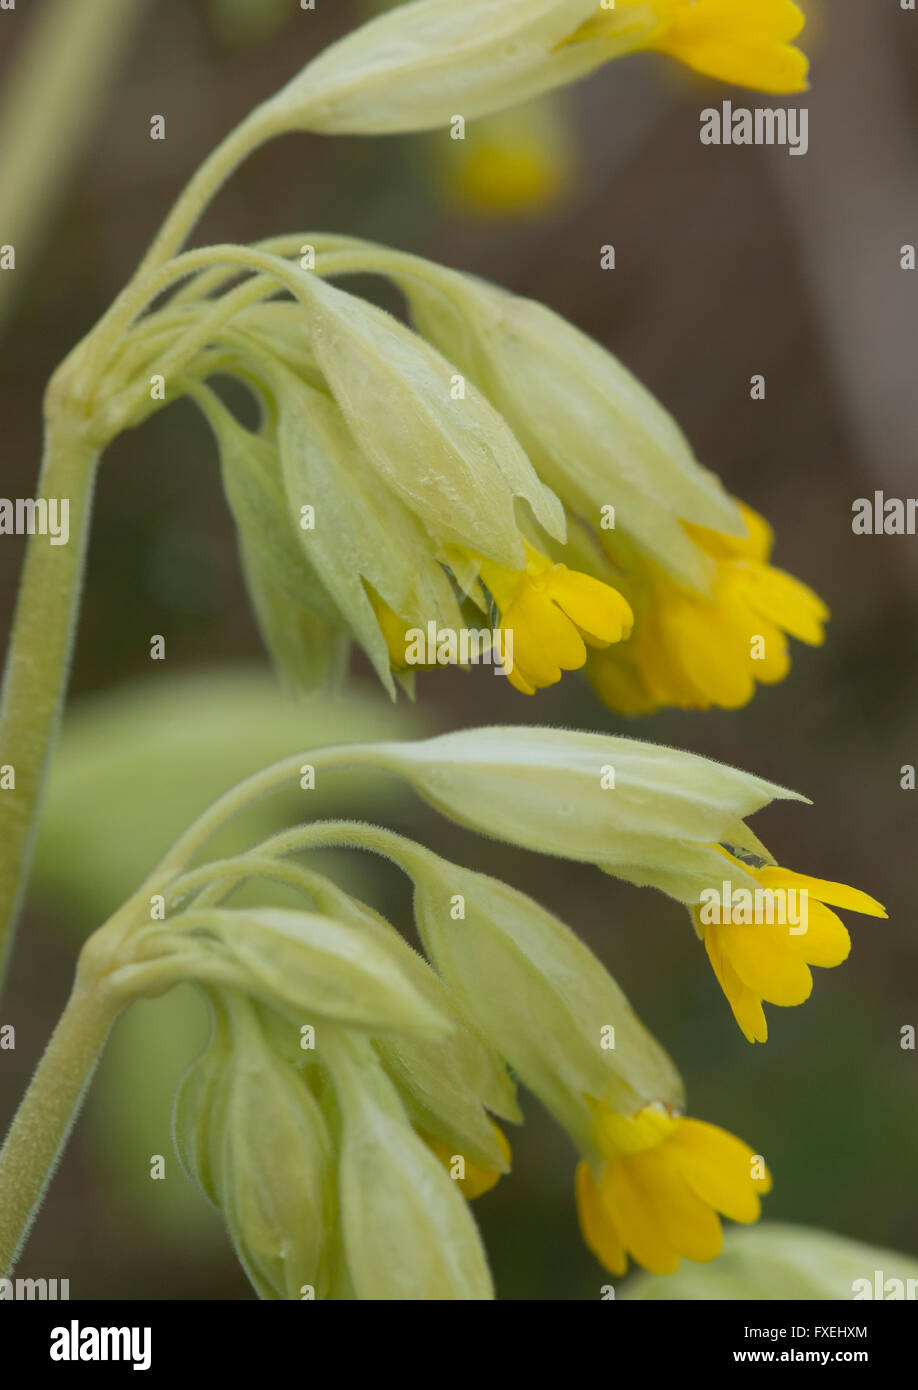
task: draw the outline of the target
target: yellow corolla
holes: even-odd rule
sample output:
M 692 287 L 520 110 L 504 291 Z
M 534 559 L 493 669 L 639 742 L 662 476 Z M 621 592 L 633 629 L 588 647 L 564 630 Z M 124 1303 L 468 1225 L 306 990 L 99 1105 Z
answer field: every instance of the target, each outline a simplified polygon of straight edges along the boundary
M 754 696 L 756 683 L 773 684 L 783 680 L 791 666 L 787 634 L 813 647 L 823 644 L 828 608 L 807 585 L 768 563 L 773 544 L 771 528 L 751 508 L 739 503 L 749 534 L 741 539 L 686 522 L 683 527 L 713 565 L 709 595 L 682 587 L 656 563 L 636 555 L 627 562 L 630 572 L 623 586 L 636 612 L 634 636 L 625 649 L 592 657 L 590 675 L 605 703 L 625 714 L 641 714 L 662 706 L 740 708 Z
M 554 562 L 527 544 L 527 563 L 525 571 L 509 571 L 487 560 L 482 561 L 478 575 L 499 609 L 501 631 L 512 634 L 512 668 L 507 672 L 513 686 L 527 694 L 560 681 L 562 671 L 579 669 L 586 663 L 587 647 L 601 648 L 629 637 L 634 617 L 628 603 L 617 590 L 599 580 Z
M 714 913 L 701 906 L 694 908 L 694 918 L 716 977 L 748 1042 L 765 1042 L 768 1034 L 762 1002 L 783 1006 L 801 1005 L 812 991 L 811 966 L 830 968 L 841 964 L 849 954 L 851 942 L 847 929 L 829 905 L 884 919 L 888 915 L 880 903 L 860 890 L 775 866 L 742 863 L 724 850 L 727 875 L 731 864 L 743 870 L 761 886 L 761 895 Z
M 616 0 L 615 5 L 599 9 L 567 42 L 607 36 L 619 43 L 631 26 L 638 31 L 651 25 L 635 47 L 658 51 L 676 59 L 704 75 L 749 88 L 776 93 L 791 93 L 807 89 L 808 59 L 792 42 L 805 26 L 805 14 L 792 0 Z
M 473 1200 L 483 1195 L 495 1186 L 503 1175 L 500 1171 L 488 1167 L 458 1153 L 455 1147 L 439 1137 L 423 1134 L 424 1141 L 452 1176 L 456 1158 L 463 1158 L 464 1176 L 454 1178 L 467 1200 Z M 509 1166 L 512 1158 L 510 1144 L 502 1130 L 491 1121 L 502 1154 Z
M 455 551 L 471 577 L 475 574 L 499 612 L 504 670 L 513 685 L 525 694 L 533 694 L 535 690 L 558 682 L 563 671 L 579 669 L 586 663 L 587 646 L 599 649 L 629 636 L 633 620 L 631 608 L 619 592 L 602 581 L 554 562 L 526 543 L 526 569 L 517 572 L 468 552 Z M 434 654 L 426 663 L 408 660 L 408 633 L 414 627 L 393 611 L 368 584 L 366 589 L 388 648 L 393 671 L 430 668 L 438 659 Z
M 575 1187 L 578 1213 L 584 1240 L 603 1265 L 615 1275 L 625 1274 L 629 1256 L 654 1274 L 673 1274 L 682 1256 L 697 1261 L 710 1261 L 720 1253 L 722 1242 L 720 1214 L 740 1223 L 753 1223 L 760 1215 L 759 1195 L 770 1191 L 771 1180 L 762 1158 L 736 1137 L 714 1125 L 673 1114 L 667 1107 L 653 1103 L 630 1117 L 617 1114 L 608 1107 L 594 1103 L 596 1144 L 604 1160 L 598 1179 L 585 1161 L 578 1166 Z

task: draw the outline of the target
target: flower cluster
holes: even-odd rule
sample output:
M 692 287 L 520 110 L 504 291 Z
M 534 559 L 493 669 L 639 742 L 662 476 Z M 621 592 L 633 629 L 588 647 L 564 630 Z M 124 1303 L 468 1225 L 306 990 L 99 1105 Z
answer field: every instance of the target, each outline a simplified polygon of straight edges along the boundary
M 632 1261 L 659 1275 L 675 1271 L 681 1258 L 707 1262 L 721 1249 L 721 1219 L 753 1223 L 772 1181 L 765 1157 L 718 1126 L 686 1116 L 683 1082 L 665 1051 L 639 1020 L 608 970 L 568 927 L 522 892 L 379 826 L 351 820 L 310 822 L 279 834 L 239 856 L 187 868 L 203 834 L 194 826 L 155 874 L 165 908 L 162 920 L 126 936 L 120 925 L 104 973 L 108 988 L 131 998 L 194 980 L 212 1002 L 211 1042 L 178 1088 L 174 1129 L 184 1167 L 224 1215 L 231 1238 L 256 1291 L 267 1298 L 481 1299 L 493 1296 L 487 1259 L 467 1203 L 489 1191 L 512 1164 L 506 1125 L 521 1122 L 517 1082 L 538 1098 L 568 1135 L 577 1153 L 576 1204 L 585 1241 L 610 1272 L 621 1276 Z M 765 1040 L 761 1000 L 795 1005 L 810 992 L 809 964 L 836 965 L 848 951 L 848 934 L 826 904 L 884 916 L 867 894 L 778 868 L 744 822 L 754 811 L 791 794 L 754 776 L 695 756 L 624 739 L 543 729 L 476 729 L 417 742 L 348 745 L 297 755 L 233 791 L 202 818 L 205 835 L 218 828 L 223 814 L 298 774 L 302 763 L 393 772 L 452 821 L 528 849 L 593 864 L 614 876 L 660 889 L 689 907 L 717 976 L 747 1038 Z M 332 846 L 385 856 L 409 876 L 423 957 L 379 914 L 298 857 Z M 736 891 L 808 890 L 814 899 L 803 930 L 709 920 L 707 897 L 727 876 Z M 233 905 L 236 889 L 254 881 L 281 883 L 304 901 L 301 908 Z
M 264 268 L 253 278 L 212 299 L 213 271 L 203 273 L 130 332 L 109 409 L 116 412 L 149 370 L 151 336 L 161 365 L 202 408 L 213 426 L 249 586 L 269 650 L 295 685 L 323 681 L 351 639 L 364 649 L 390 693 L 433 663 L 413 656 L 412 635 L 421 632 L 510 634 L 502 669 L 519 691 L 530 694 L 583 667 L 609 707 L 633 715 L 664 706 L 735 708 L 751 699 L 757 682 L 774 683 L 789 671 L 788 634 L 812 645 L 822 642 L 826 607 L 804 584 L 770 564 L 772 533 L 760 517 L 732 498 L 698 461 L 673 419 L 611 354 L 543 306 L 429 262 L 344 238 L 316 236 L 292 256 L 289 238 L 254 252 L 221 250 L 220 260 Z M 328 280 L 356 270 L 387 275 L 406 293 L 416 330 Z M 230 372 L 255 393 L 262 418 L 257 429 L 244 428 L 207 384 L 209 376 Z M 276 300 L 278 283 L 295 298 Z

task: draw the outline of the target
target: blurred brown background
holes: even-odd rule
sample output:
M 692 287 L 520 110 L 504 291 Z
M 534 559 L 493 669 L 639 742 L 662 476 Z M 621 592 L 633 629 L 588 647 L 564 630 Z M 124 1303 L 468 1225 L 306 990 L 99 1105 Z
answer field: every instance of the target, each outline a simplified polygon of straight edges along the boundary
M 779 805 L 754 825 L 781 862 L 821 876 L 851 880 L 889 905 L 890 922 L 852 919 L 854 954 L 842 969 L 818 973 L 812 1001 L 797 1010 L 769 1010 L 770 1042 L 753 1050 L 738 1033 L 683 912 L 665 898 L 619 885 L 593 871 L 513 852 L 446 828 L 410 806 L 396 817 L 445 853 L 506 877 L 560 913 L 598 952 L 686 1074 L 692 1112 L 734 1130 L 765 1152 L 777 1180 L 766 1213 L 918 1254 L 916 1103 L 918 1054 L 899 1049 L 899 1028 L 918 1023 L 918 941 L 913 920 L 916 793 L 899 790 L 900 766 L 918 762 L 918 538 L 853 536 L 851 502 L 880 488 L 891 496 L 915 496 L 917 274 L 899 269 L 899 247 L 918 240 L 918 17 L 874 0 L 803 3 L 815 16 L 806 46 L 813 58 L 809 154 L 701 146 L 698 111 L 727 97 L 744 106 L 770 102 L 703 82 L 651 56 L 621 60 L 563 98 L 580 157 L 564 200 L 527 217 L 500 219 L 457 209 L 442 192 L 448 136 L 380 140 L 288 136 L 257 153 L 219 197 L 196 236 L 229 242 L 309 228 L 373 237 L 485 276 L 548 303 L 618 354 L 676 415 L 703 461 L 777 527 L 776 562 L 810 583 L 832 607 L 829 642 L 821 652 L 797 648 L 791 677 L 738 713 L 666 713 L 623 730 L 744 766 L 809 794 L 815 806 Z M 0 345 L 0 477 L 4 496 L 32 496 L 39 457 L 41 390 L 52 368 L 112 300 L 192 169 L 233 124 L 364 12 L 358 4 L 320 0 L 314 13 L 276 0 L 263 34 L 227 31 L 225 9 L 203 0 L 160 0 L 146 8 L 64 184 L 42 243 L 39 274 L 17 270 L 18 298 Z M 169 674 L 265 661 L 243 588 L 210 436 L 193 408 L 180 402 L 116 444 L 103 465 L 71 693 L 83 698 L 150 674 L 149 634 L 169 634 Z M 73 1297 L 251 1297 L 216 1226 L 161 1220 L 148 1176 L 120 1189 L 98 1156 L 118 1149 L 113 1111 L 91 1111 L 78 1130 L 21 1266 L 22 1275 L 71 1275 Z M 596 1298 L 601 1273 L 578 1239 L 571 1190 L 573 1154 L 530 1098 L 526 1126 L 514 1136 L 516 1172 L 477 1206 L 502 1298 Z M 76 941 L 60 910 L 37 901 L 28 915 L 0 1020 L 17 1024 L 17 1052 L 0 1054 L 0 1117 L 4 1124 L 67 993 Z M 528 721 L 617 731 L 622 727 L 574 676 L 529 702 L 483 672 L 421 678 L 428 727 Z M 0 16 L 0 75 L 12 71 L 25 30 L 49 0 Z M 0 628 L 8 627 L 23 547 L 10 536 L 0 540 Z M 406 920 L 402 885 L 384 876 L 381 905 Z M 166 141 L 149 140 L 150 115 L 167 116 Z M 766 376 L 766 401 L 749 400 L 751 374 Z M 599 270 L 602 244 L 615 244 L 617 270 Z

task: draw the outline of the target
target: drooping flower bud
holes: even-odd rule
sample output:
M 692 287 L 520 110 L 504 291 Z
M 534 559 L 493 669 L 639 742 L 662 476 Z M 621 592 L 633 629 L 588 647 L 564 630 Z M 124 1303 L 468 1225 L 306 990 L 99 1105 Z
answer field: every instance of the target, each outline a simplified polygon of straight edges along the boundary
M 338 1176 L 342 1227 L 349 1273 L 359 1300 L 487 1300 L 494 1297 L 487 1262 L 475 1222 L 456 1182 L 450 1178 L 437 1157 L 411 1126 L 395 1091 L 368 1041 L 338 1034 L 333 1041 L 326 1036 L 325 1057 L 332 1070 L 341 1116 Z
M 252 1007 L 241 997 L 223 995 L 226 1015 L 220 1027 L 217 1053 L 210 1047 L 182 1083 L 177 1097 L 174 1125 L 177 1146 L 184 1163 L 220 1208 L 238 1256 L 252 1284 L 262 1298 L 295 1300 L 327 1297 L 333 1273 L 336 1208 L 334 1153 L 321 1111 L 303 1079 L 268 1046 Z

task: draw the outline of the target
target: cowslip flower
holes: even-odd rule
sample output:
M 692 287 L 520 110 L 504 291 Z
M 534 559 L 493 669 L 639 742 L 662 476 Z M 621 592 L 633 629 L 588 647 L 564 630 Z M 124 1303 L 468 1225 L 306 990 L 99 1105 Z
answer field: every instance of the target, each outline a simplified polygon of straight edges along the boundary
M 637 613 L 634 638 L 616 659 L 597 653 L 589 662 L 589 676 L 600 697 L 613 708 L 628 715 L 643 714 L 665 705 L 683 708 L 739 708 L 753 697 L 757 683 L 774 685 L 785 678 L 790 668 L 789 635 L 814 648 L 824 643 L 827 606 L 806 584 L 769 563 L 774 537 L 768 524 L 747 505 L 737 503 L 748 531 L 744 539 L 690 523 L 683 523 L 688 538 L 713 565 L 707 593 L 679 582 L 660 565 L 640 555 L 625 541 L 603 537 L 603 550 L 628 572 L 618 581 Z
M 763 892 L 757 909 L 755 899 L 745 901 L 743 912 L 731 906 L 729 914 L 700 904 L 693 909 L 693 917 L 715 975 L 744 1036 L 751 1042 L 766 1042 L 768 1034 L 762 1001 L 781 1006 L 801 1005 L 811 994 L 813 982 L 810 966 L 837 967 L 847 958 L 852 944 L 847 929 L 829 905 L 875 917 L 886 918 L 885 908 L 868 894 L 846 885 L 818 878 L 744 856 L 742 862 L 723 848 L 726 874 L 741 864 L 744 875 L 753 877 Z M 788 895 L 793 895 L 794 911 L 788 912 Z
M 565 518 L 560 501 L 538 476 L 507 424 L 471 385 L 454 398 L 455 367 L 389 315 L 314 278 L 308 291 L 314 310 L 306 325 L 300 310 L 300 344 L 290 329 L 295 306 L 265 305 L 239 316 L 246 338 L 274 332 L 272 355 L 261 366 L 265 419 L 258 433 L 242 427 L 208 388 L 194 383 L 189 391 L 205 412 L 217 438 L 227 495 L 238 526 L 245 573 L 269 648 L 294 684 L 303 684 L 302 638 L 317 639 L 319 677 L 335 664 L 335 634 L 358 641 L 392 694 L 395 678 L 409 685 L 415 670 L 460 660 L 460 633 L 491 638 L 479 615 L 497 609 L 500 630 L 514 636 L 499 667 L 526 693 L 559 680 L 562 671 L 584 667 L 588 650 L 623 640 L 630 630 L 631 609 L 612 586 L 552 560 L 527 538 L 537 534 L 520 511 L 525 504 L 543 534 L 540 545 L 564 536 Z M 430 629 L 451 635 L 457 652 L 418 658 L 411 635 Z M 291 342 L 301 356 L 307 341 L 322 388 L 279 357 Z
M 550 729 L 497 728 L 463 731 L 412 744 L 377 744 L 372 759 L 405 777 L 420 795 L 453 821 L 522 847 L 594 864 L 611 875 L 640 886 L 653 886 L 685 906 L 704 940 L 713 970 L 747 1039 L 766 1040 L 762 1000 L 785 1005 L 804 1003 L 813 985 L 809 965 L 837 965 L 848 955 L 848 934 L 826 904 L 884 917 L 883 907 L 862 891 L 781 869 L 744 820 L 776 799 L 805 799 L 758 778 L 693 755 L 625 739 Z M 813 900 L 810 925 L 797 931 L 784 894 L 805 889 Z M 705 910 L 712 894 L 723 894 L 728 882 L 732 910 L 716 923 Z M 737 922 L 732 911 L 733 894 L 744 894 L 756 916 Z M 765 903 L 755 898 L 765 890 L 772 896 Z
M 587 647 L 604 648 L 629 636 L 634 618 L 629 605 L 616 589 L 588 575 L 553 562 L 527 544 L 525 571 L 512 571 L 483 560 L 478 575 L 499 610 L 501 632 L 512 634 L 512 663 L 505 668 L 510 682 L 526 695 L 559 681 L 563 670 L 579 670 L 587 661 Z
M 398 858 L 414 880 L 414 915 L 425 951 L 467 1017 L 567 1131 L 582 1153 L 595 1160 L 592 1110 L 584 1097 L 597 1097 L 621 1111 L 631 1111 L 658 1099 L 678 1107 L 683 1101 L 682 1081 L 671 1059 L 635 1015 L 627 999 L 605 967 L 566 925 L 523 893 L 500 881 L 445 860 L 414 844 Z M 454 917 L 455 903 L 461 902 L 462 917 Z
M 243 566 L 267 646 L 293 685 L 315 685 L 339 668 L 349 639 L 361 646 L 392 696 L 397 681 L 411 690 L 416 669 L 486 660 L 528 694 L 555 682 L 564 670 L 584 668 L 606 704 L 633 715 L 666 705 L 735 708 L 751 699 L 757 684 L 780 681 L 789 671 L 788 634 L 814 646 L 822 641 L 827 608 L 804 584 L 770 564 L 771 530 L 697 461 L 687 440 L 663 407 L 611 354 L 545 307 L 436 264 L 349 239 L 318 237 L 317 274 L 277 258 L 299 302 L 247 304 L 219 325 L 189 365 L 184 387 L 206 413 L 218 442 L 226 492 L 237 523 Z M 348 271 L 375 271 L 391 277 L 406 294 L 418 332 L 322 277 L 334 275 L 336 263 Z M 194 372 L 208 373 L 213 353 L 255 393 L 262 417 L 255 431 L 242 426 Z M 493 633 L 514 633 L 514 659 L 504 662 Z M 426 638 L 430 628 L 449 640 L 432 656 Z M 462 635 L 475 638 L 477 658 L 462 647 Z M 181 331 L 204 305 L 181 313 Z M 411 641 L 418 631 L 426 635 L 422 653 Z
M 595 1139 L 602 1156 L 596 1176 L 586 1161 L 579 1163 L 575 1185 L 578 1214 L 585 1242 L 610 1273 L 624 1275 L 629 1257 L 654 1274 L 671 1274 L 679 1267 L 680 1257 L 706 1263 L 721 1253 L 723 1234 L 719 1214 L 739 1223 L 754 1223 L 760 1216 L 760 1195 L 769 1192 L 772 1180 L 760 1156 L 740 1140 L 717 1126 L 673 1113 L 665 1105 L 651 1104 L 632 1115 L 619 1115 L 606 1106 L 595 1105 Z
M 762 90 L 787 93 L 806 88 L 807 58 L 791 44 L 804 25 L 803 12 L 789 0 L 619 0 L 613 8 L 594 0 L 467 0 L 459 7 L 451 0 L 415 0 L 375 19 L 322 52 L 265 106 L 265 114 L 281 129 L 307 129 L 330 133 L 380 134 L 431 129 L 448 124 L 457 111 L 470 120 L 482 117 L 583 78 L 611 60 L 643 50 L 657 50 L 715 78 Z
M 421 333 L 458 362 L 512 426 L 540 474 L 566 506 L 568 539 L 557 554 L 621 594 L 635 614 L 632 638 L 589 657 L 588 674 L 603 701 L 622 714 L 643 714 L 663 706 L 736 708 L 752 699 L 757 683 L 772 684 L 784 679 L 790 667 L 787 634 L 815 647 L 823 643 L 828 608 L 803 582 L 769 564 L 774 539 L 768 524 L 746 505 L 728 495 L 715 477 L 697 462 L 685 437 L 660 404 L 609 353 L 550 310 L 483 282 L 407 257 L 405 275 L 397 274 Z
M 381 949 L 392 958 L 418 995 L 450 1025 L 445 1036 L 416 1037 L 410 1028 L 370 1033 L 376 1053 L 415 1130 L 438 1156 L 461 1154 L 466 1164 L 465 1195 L 470 1195 L 469 1186 L 493 1185 L 509 1167 L 510 1151 L 506 1137 L 491 1115 L 516 1123 L 522 1119 L 516 1097 L 516 1089 L 497 1050 L 473 1029 L 454 995 L 427 962 L 384 917 L 325 877 L 315 872 L 310 875 L 310 896 L 316 908 L 361 935 L 373 953 Z M 302 1058 L 298 1048 L 289 1055 Z
M 404 858 L 415 882 L 415 911 L 419 932 L 435 965 L 487 1037 L 491 1037 L 524 1083 L 568 1132 L 582 1156 L 574 1180 L 584 1240 L 611 1272 L 624 1274 L 627 1254 L 655 1273 L 673 1272 L 682 1255 L 695 1260 L 712 1260 L 720 1251 L 722 1235 L 718 1213 L 745 1223 L 758 1219 L 759 1196 L 771 1183 L 762 1159 L 727 1132 L 681 1115 L 682 1085 L 668 1058 L 637 1020 L 606 969 L 568 929 L 532 901 L 506 885 L 451 864 L 423 850 L 413 849 Z M 459 894 L 465 911 L 461 920 L 452 920 L 449 908 Z

